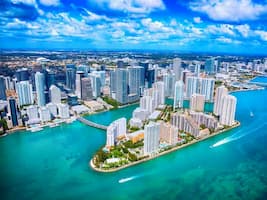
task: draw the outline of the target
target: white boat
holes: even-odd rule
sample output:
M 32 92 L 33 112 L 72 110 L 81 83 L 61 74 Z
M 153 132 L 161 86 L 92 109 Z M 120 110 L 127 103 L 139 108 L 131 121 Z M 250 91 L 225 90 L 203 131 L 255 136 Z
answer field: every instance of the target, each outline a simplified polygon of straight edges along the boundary
M 34 127 L 30 129 L 32 131 L 30 132 L 35 132 L 43 130 L 43 128 L 41 127 Z
M 250 113 L 250 117 L 253 117 L 254 115 L 252 111 Z
M 136 177 L 127 177 L 129 178 L 124 178 L 119 180 L 118 182 L 120 183 L 124 183 L 132 180 Z
M 51 128 L 59 126 L 59 124 L 57 123 L 53 123 L 55 124 L 52 124 L 48 127 L 52 127 Z

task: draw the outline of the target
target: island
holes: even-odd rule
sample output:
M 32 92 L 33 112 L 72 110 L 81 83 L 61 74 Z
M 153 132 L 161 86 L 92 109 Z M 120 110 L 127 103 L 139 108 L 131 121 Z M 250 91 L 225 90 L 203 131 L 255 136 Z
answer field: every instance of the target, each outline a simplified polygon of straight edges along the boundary
M 154 104 L 155 94 L 160 94 L 165 92 L 156 85 L 161 83 L 156 81 L 153 87 L 145 90 L 144 95 L 140 100 L 140 106 L 135 109 L 132 114 L 132 118 L 128 121 L 124 118 L 117 119 L 107 127 L 106 145 L 100 148 L 89 162 L 89 166 L 93 169 L 99 172 L 114 172 L 158 157 L 204 140 L 237 127 L 241 124 L 235 120 L 236 102 L 236 98 L 228 93 L 228 89 L 223 85 L 217 87 L 215 93 L 213 111 L 209 112 L 204 110 L 206 96 L 202 94 L 192 94 L 189 100 L 190 102 L 189 108 L 183 107 L 184 95 L 178 95 L 183 89 L 183 83 L 178 80 L 175 89 L 175 93 L 172 105 L 165 104 L 164 94 L 161 99 L 157 99 L 158 103 Z

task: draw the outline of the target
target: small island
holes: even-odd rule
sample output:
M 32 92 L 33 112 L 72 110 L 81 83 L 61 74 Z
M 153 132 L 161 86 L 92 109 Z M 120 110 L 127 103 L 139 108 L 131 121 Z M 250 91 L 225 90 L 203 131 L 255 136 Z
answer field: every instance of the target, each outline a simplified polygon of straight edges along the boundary
M 189 108 L 184 108 L 183 104 L 184 100 L 184 95 L 180 95 L 184 90 L 182 81 L 177 81 L 175 85 L 175 91 L 173 105 L 165 105 L 164 90 L 160 86 L 161 82 L 156 82 L 153 87 L 145 90 L 144 95 L 140 100 L 140 106 L 133 111 L 132 117 L 128 122 L 125 117 L 118 119 L 110 124 L 107 128 L 107 132 L 106 145 L 98 150 L 89 163 L 94 170 L 101 172 L 112 172 L 147 161 L 206 139 L 234 128 L 240 126 L 239 122 L 235 120 L 236 102 L 236 98 L 228 93 L 227 88 L 223 85 L 216 88 L 214 100 L 214 107 L 213 112 L 205 112 L 204 107 L 207 96 L 195 93 L 191 95 Z

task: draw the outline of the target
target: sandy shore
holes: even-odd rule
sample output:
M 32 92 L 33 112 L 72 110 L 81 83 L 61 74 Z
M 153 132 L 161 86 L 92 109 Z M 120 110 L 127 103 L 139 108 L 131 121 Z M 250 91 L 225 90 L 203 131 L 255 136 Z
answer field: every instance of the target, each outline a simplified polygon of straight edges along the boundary
M 180 146 L 173 147 L 173 148 L 162 152 L 154 156 L 150 157 L 134 162 L 121 166 L 116 168 L 108 169 L 101 169 L 96 167 L 93 162 L 93 157 L 90 161 L 89 164 L 92 169 L 99 172 L 115 172 L 131 166 L 139 164 L 156 158 L 161 156 L 172 152 L 185 147 L 189 146 L 207 139 L 222 133 L 224 133 L 230 130 L 239 126 L 240 126 L 240 122 L 236 121 L 238 122 L 234 125 L 226 129 L 221 130 L 197 140 L 192 140 L 191 142 L 184 144 Z

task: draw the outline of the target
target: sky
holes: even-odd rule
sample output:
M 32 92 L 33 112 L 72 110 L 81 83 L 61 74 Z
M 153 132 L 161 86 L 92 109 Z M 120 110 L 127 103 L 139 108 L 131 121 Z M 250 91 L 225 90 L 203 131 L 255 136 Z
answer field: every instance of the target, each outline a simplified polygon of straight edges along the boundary
M 53 49 L 102 50 L 153 50 L 191 52 L 214 52 L 260 54 L 267 54 L 267 0 L 200 0 L 196 1 L 184 0 L 0 0 L 0 49 Z

